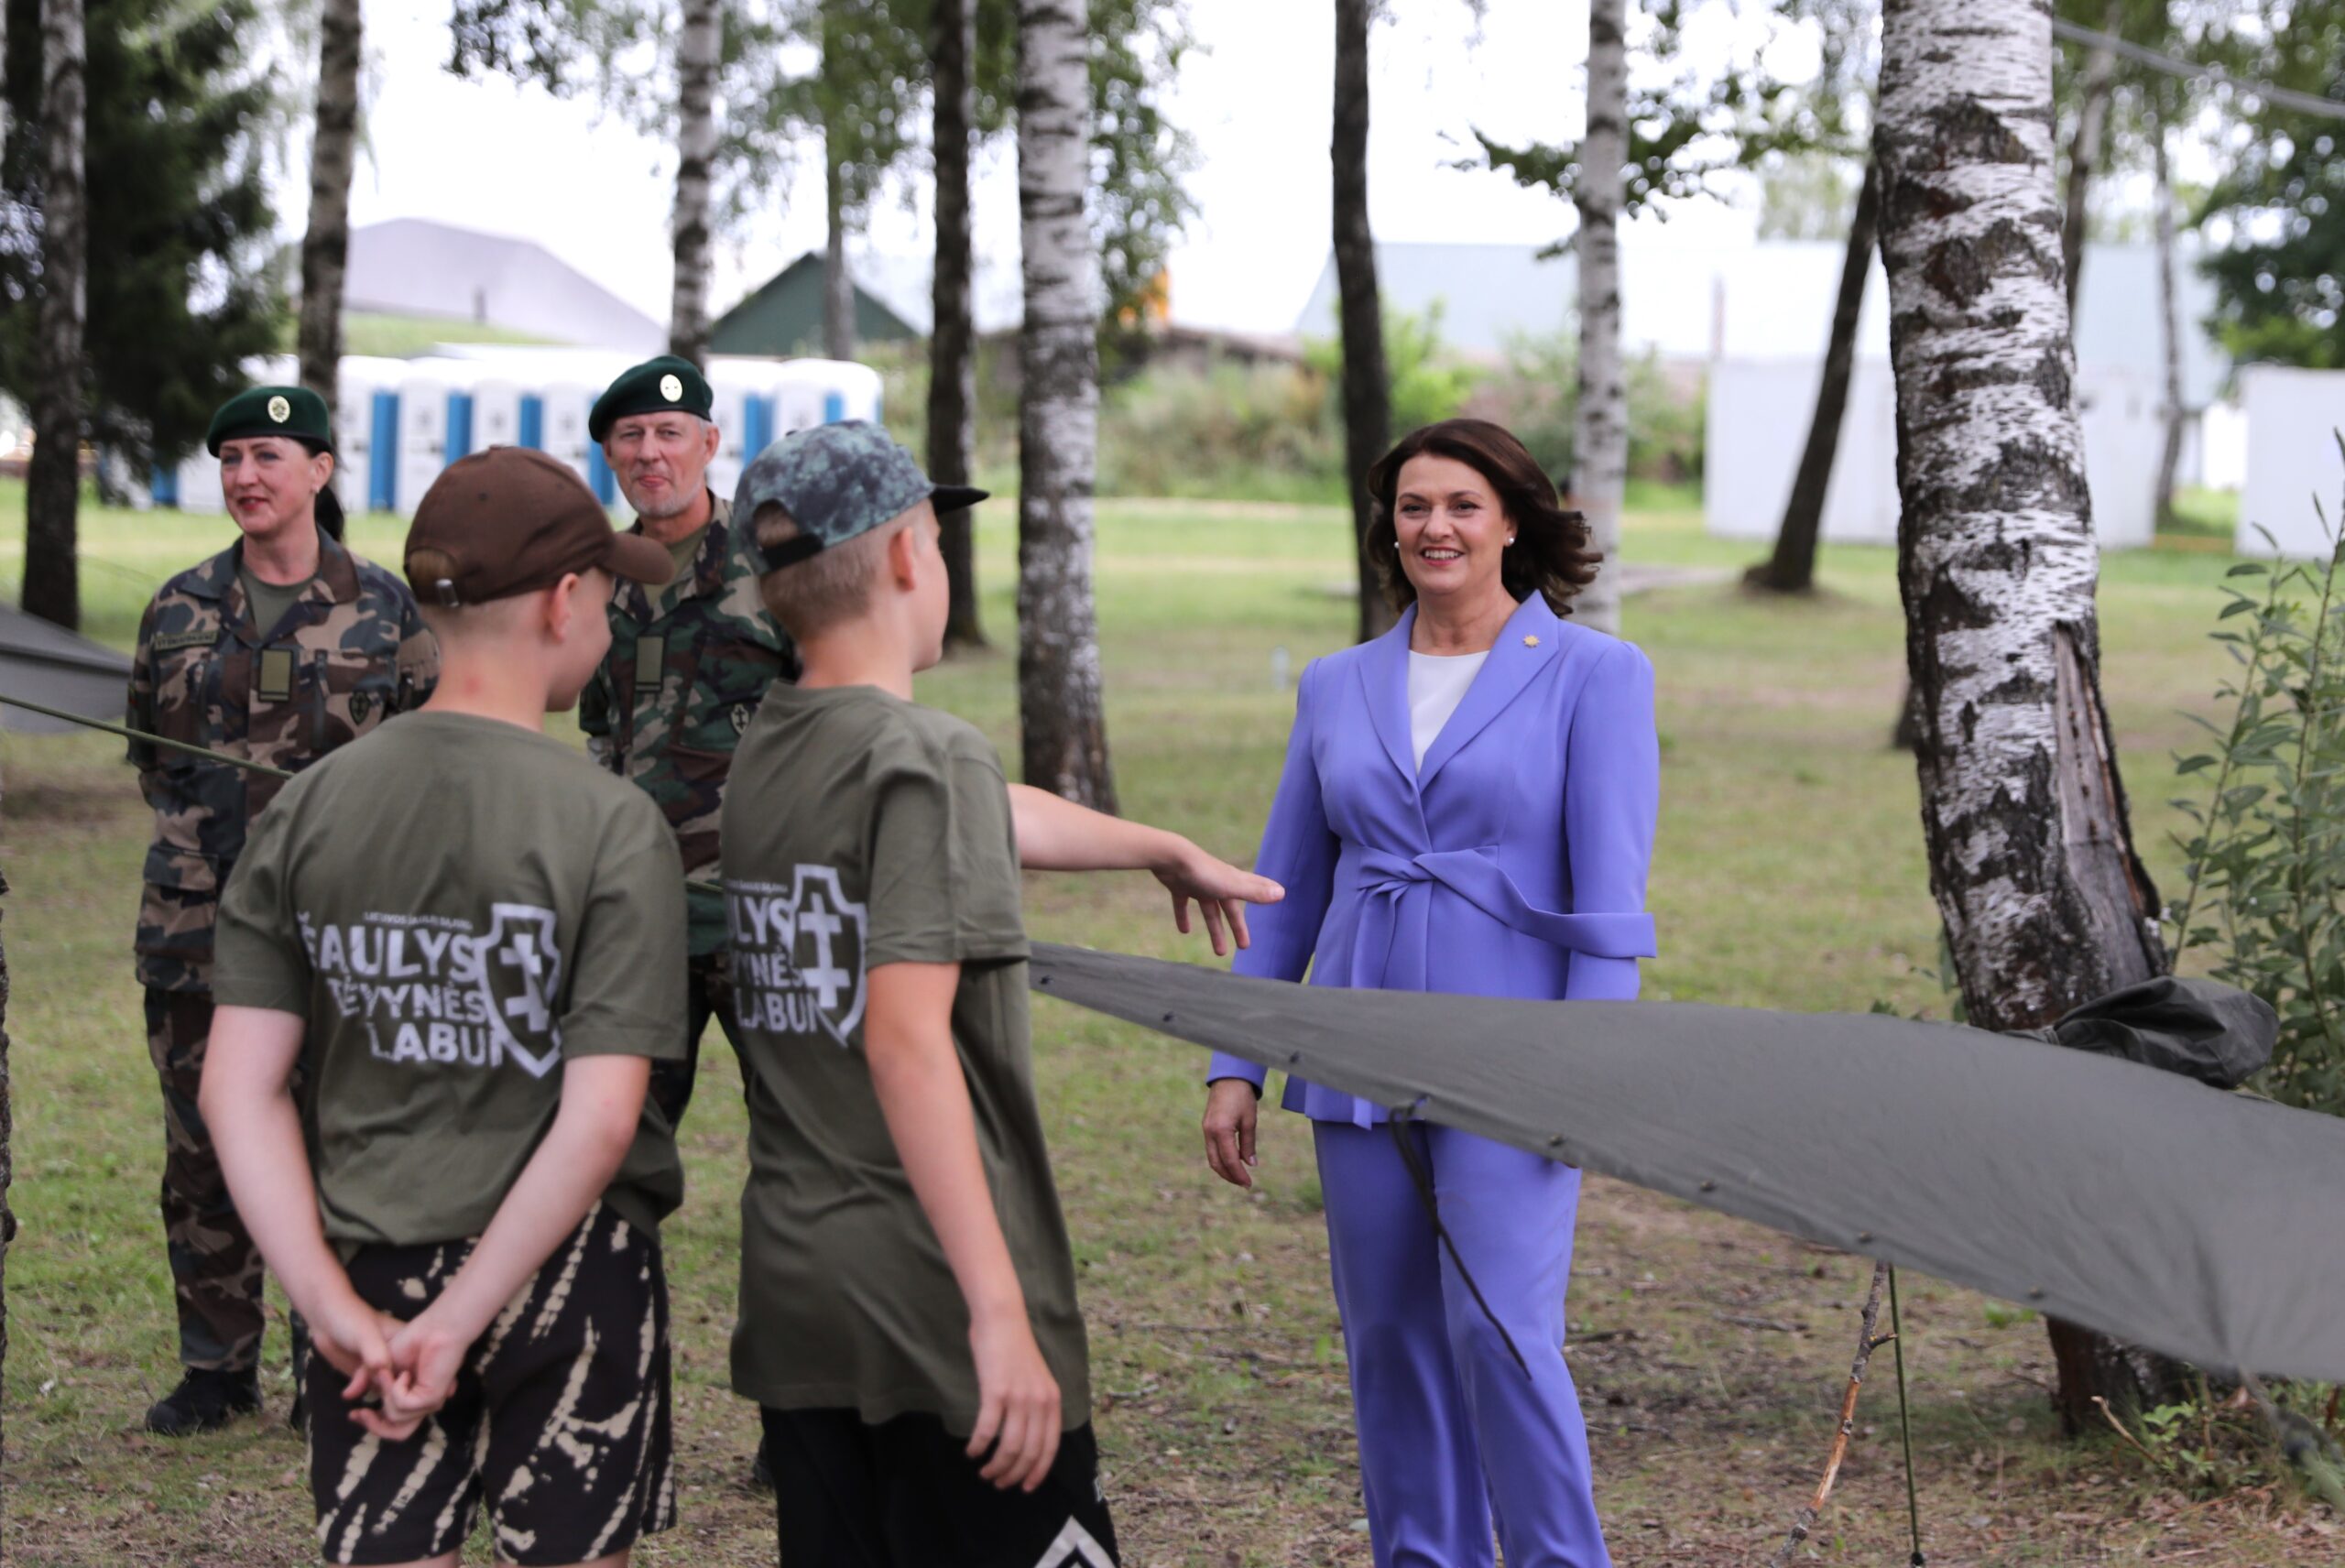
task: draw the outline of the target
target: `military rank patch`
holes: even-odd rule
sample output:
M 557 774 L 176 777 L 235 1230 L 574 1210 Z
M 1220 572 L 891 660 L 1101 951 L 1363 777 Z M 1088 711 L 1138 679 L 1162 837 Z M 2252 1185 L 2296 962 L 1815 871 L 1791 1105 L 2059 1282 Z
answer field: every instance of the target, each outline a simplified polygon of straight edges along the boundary
M 754 715 L 754 709 L 748 703 L 736 703 L 731 710 L 730 715 L 732 726 L 736 735 L 744 735 Z
M 374 709 L 374 694 L 365 691 L 355 691 L 351 693 L 349 699 L 349 709 L 353 724 L 362 727 Z
M 254 691 L 261 700 L 274 702 L 284 701 L 290 697 L 294 666 L 294 651 L 287 648 L 270 648 L 261 650 Z

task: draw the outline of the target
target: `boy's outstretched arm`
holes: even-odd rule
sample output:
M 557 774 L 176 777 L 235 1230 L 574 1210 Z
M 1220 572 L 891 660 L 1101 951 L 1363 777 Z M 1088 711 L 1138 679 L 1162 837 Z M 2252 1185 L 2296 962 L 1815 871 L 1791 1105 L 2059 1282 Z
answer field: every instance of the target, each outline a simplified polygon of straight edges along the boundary
M 409 1431 L 446 1401 L 469 1349 L 560 1245 L 573 1235 L 616 1175 L 637 1134 L 650 1069 L 649 1058 L 625 1054 L 589 1054 L 563 1061 L 561 1099 L 552 1124 L 505 1197 L 467 1259 L 433 1303 L 394 1334 L 389 1348 L 392 1363 L 411 1377 L 409 1386 L 385 1392 L 386 1412 Z
M 1151 872 L 1172 895 L 1176 928 L 1184 935 L 1191 931 L 1189 906 L 1193 900 L 1204 915 L 1216 956 L 1227 956 L 1232 937 L 1239 949 L 1249 944 L 1245 905 L 1275 903 L 1284 897 L 1280 885 L 1214 857 L 1180 834 L 1098 812 L 1031 786 L 1012 784 L 1009 789 L 1020 865 L 1032 870 L 1094 870 L 1144 869 Z
M 214 1013 L 199 1093 L 199 1105 L 213 1139 L 234 1204 L 268 1267 L 278 1277 L 295 1311 L 306 1319 L 315 1350 L 350 1379 L 343 1397 L 353 1401 L 365 1398 L 371 1385 L 389 1398 L 398 1382 L 387 1340 L 398 1323 L 376 1312 L 358 1296 L 322 1231 L 313 1178 L 290 1085 L 303 1040 L 306 1021 L 296 1014 L 224 1004 Z M 403 1437 L 397 1422 L 363 1407 L 352 1412 L 355 1423 L 380 1437 Z
M 980 1157 L 967 1085 L 951 1032 L 951 1013 L 960 973 L 959 964 L 896 962 L 869 969 L 864 1025 L 865 1051 L 877 1098 L 911 1186 L 938 1237 L 967 1306 L 981 1407 L 966 1453 L 974 1459 L 995 1450 L 980 1475 L 998 1486 L 1033 1490 L 1047 1477 L 1059 1446 L 1063 1420 L 1060 1390 L 1037 1345 Z

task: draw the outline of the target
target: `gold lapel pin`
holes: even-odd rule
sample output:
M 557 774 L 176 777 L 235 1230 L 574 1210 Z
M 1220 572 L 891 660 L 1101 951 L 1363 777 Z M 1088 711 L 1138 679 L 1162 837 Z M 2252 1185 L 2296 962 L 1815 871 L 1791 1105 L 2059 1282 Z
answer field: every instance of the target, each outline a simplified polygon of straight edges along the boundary
M 1536 635 L 1526 635 L 1523 638 L 1523 645 L 1530 648 L 1539 647 L 1540 639 Z

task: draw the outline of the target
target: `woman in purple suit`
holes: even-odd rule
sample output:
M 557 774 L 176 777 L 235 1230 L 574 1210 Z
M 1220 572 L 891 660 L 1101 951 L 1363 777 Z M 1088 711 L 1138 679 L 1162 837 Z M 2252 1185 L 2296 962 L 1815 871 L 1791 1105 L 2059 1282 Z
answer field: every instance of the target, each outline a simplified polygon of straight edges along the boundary
M 1259 909 L 1238 973 L 1321 985 L 1535 998 L 1632 998 L 1655 937 L 1643 900 L 1659 794 L 1652 667 L 1637 648 L 1561 618 L 1595 571 L 1585 528 L 1512 435 L 1489 421 L 1455 419 L 1410 434 L 1369 475 L 1377 517 L 1367 544 L 1403 611 L 1393 631 L 1310 665 L 1256 869 L 1286 887 L 1285 901 Z M 1390 1128 L 1383 1108 L 1290 1078 L 1282 1104 L 1312 1119 L 1349 1364 L 1367 1511 L 1378 1568 L 1478 1568 L 1493 1563 L 1493 1527 L 1510 1568 L 1590 1568 L 1609 1562 L 1592 1496 L 1586 1431 L 1562 1348 L 1579 1171 L 1464 1133 L 1415 1121 Z M 1262 1068 L 1216 1055 L 1204 1124 L 1209 1165 L 1231 1183 L 1249 1186 Z M 1442 1226 L 1488 1305 L 1486 1313 L 1439 1237 L 1410 1166 L 1428 1175 Z M 1470 1037 L 1426 1040 L 1427 1053 L 1472 1051 Z

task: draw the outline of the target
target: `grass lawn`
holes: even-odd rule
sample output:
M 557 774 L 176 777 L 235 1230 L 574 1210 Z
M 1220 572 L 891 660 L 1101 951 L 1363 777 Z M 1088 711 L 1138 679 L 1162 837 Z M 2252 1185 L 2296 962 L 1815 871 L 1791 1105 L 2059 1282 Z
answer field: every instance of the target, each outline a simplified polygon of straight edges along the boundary
M 268 1419 L 178 1444 L 140 1435 L 138 1415 L 174 1378 L 167 1273 L 154 1206 L 161 1134 L 127 950 L 147 817 L 108 738 L 0 738 L 21 1236 L 9 1258 L 7 1550 L 27 1564 L 296 1563 L 313 1561 L 300 1444 L 283 1426 L 282 1334 L 271 1330 Z M 1130 1563 L 1220 1567 L 1369 1563 L 1317 1191 L 1300 1120 L 1265 1116 L 1260 1189 L 1249 1199 L 1209 1176 L 1197 1146 L 1201 1059 L 1191 1048 L 1039 999 L 1035 1040 L 1043 1105 L 1084 1279 L 1108 1481 Z M 1902 633 L 1890 551 L 1830 549 L 1813 602 L 1758 603 L 1722 584 L 1660 589 L 1630 601 L 1627 627 L 1659 668 L 1665 808 L 1651 898 L 1663 938 L 1647 996 L 1809 1009 L 1944 1009 L 1910 760 L 1883 745 L 1902 691 Z M 1740 1564 L 1771 1557 L 1827 1451 L 1855 1335 L 1865 1262 L 1601 1180 L 1588 1182 L 1568 1306 L 1603 1509 L 1620 1563 Z M 1125 809 L 1242 857 L 1259 834 L 1292 713 L 1292 671 L 1346 638 L 1347 520 L 1332 506 L 1118 501 L 1101 505 L 1097 564 L 1110 734 Z M 1935 1565 L 2187 1561 L 2198 1565 L 2336 1562 L 2345 1535 L 2285 1486 L 2203 1502 L 2170 1490 L 2114 1440 L 2058 1441 L 2045 1397 L 2049 1358 L 2035 1315 L 1917 1277 L 1905 1281 L 1905 1325 L 1925 1544 Z M 743 1486 L 754 1420 L 725 1386 L 743 1125 L 735 1063 L 714 1040 L 684 1137 L 692 1192 L 666 1233 L 674 1300 L 683 1522 L 637 1561 L 698 1567 L 772 1562 L 768 1505 Z M 2145 855 L 2169 892 L 2177 882 L 2171 757 L 2222 668 L 2209 641 L 2226 555 L 2175 550 L 2111 558 L 2102 600 L 2107 684 Z M 87 616 L 93 634 L 125 647 L 152 585 L 231 537 L 225 519 L 85 513 Z M 1904 1558 L 1904 1499 L 1885 1355 L 1860 1410 L 1857 1438 L 1813 1560 L 1874 1566 Z M 988 623 L 1003 648 L 923 677 L 922 697 L 971 717 L 1015 760 L 1011 508 L 996 504 L 980 529 Z M 1032 877 L 1027 890 L 1036 936 L 1164 955 L 1183 952 L 1145 878 Z M 1654 565 L 1739 569 L 1755 550 L 1708 539 L 1685 506 L 1631 517 L 1624 554 Z M 21 490 L 0 490 L 0 591 L 13 595 L 21 561 Z M 395 561 L 400 524 L 369 517 L 354 527 L 362 550 Z

